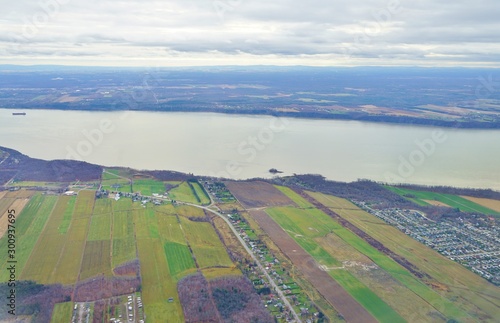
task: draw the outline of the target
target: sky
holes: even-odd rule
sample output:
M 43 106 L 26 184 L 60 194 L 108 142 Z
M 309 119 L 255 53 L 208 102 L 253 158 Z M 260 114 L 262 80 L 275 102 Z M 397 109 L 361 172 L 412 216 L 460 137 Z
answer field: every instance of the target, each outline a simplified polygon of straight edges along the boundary
M 93 0 L 20 0 L 14 1 L 0 0 L 2 11 L 0 18 L 0 64 L 20 64 L 24 65 L 47 64 L 111 66 L 190 66 L 235 65 L 376 66 L 461 66 L 500 67 L 500 0 L 455 1 L 443 0 L 311 0 L 307 1 L 289 0 Z

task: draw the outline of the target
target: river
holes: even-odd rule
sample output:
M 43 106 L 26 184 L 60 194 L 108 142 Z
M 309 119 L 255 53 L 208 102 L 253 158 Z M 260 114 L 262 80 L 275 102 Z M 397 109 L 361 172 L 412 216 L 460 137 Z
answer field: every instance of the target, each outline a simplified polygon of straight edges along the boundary
M 222 176 L 237 179 L 273 176 L 267 171 L 272 167 L 284 171 L 282 175 L 311 173 L 320 174 L 332 180 L 351 181 L 363 178 L 379 181 L 451 186 L 500 189 L 500 130 L 484 130 L 458 129 L 350 121 L 319 120 L 205 113 L 147 112 L 109 112 L 42 110 L 26 110 L 26 116 L 12 116 L 14 110 L 0 109 L 0 145 L 15 149 L 32 157 L 46 159 L 76 159 L 107 166 L 126 166 L 138 169 L 156 169 L 173 170 L 200 175 Z

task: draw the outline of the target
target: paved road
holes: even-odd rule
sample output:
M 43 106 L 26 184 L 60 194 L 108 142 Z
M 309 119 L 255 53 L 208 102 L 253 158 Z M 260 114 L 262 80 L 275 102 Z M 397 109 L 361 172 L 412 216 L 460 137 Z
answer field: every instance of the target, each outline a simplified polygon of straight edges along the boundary
M 230 221 L 225 216 L 218 212 L 207 207 L 202 206 L 185 202 L 178 202 L 176 203 L 188 205 L 206 210 L 215 214 L 225 221 L 229 226 L 234 234 L 246 250 L 257 264 L 260 269 L 266 276 L 268 280 L 280 297 L 285 305 L 289 308 L 294 317 L 297 322 L 301 322 L 301 320 L 284 294 L 275 282 L 262 265 L 259 260 L 253 252 L 247 245 L 241 237 Z

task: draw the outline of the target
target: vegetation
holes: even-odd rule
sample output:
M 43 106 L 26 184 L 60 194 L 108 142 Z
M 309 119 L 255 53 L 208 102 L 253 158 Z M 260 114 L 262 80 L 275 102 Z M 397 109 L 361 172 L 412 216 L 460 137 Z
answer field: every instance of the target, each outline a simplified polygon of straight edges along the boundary
M 313 193 L 309 193 L 316 198 L 321 197 L 322 201 L 330 201 L 333 210 L 398 255 L 406 259 L 435 280 L 441 289 L 436 291 L 410 276 L 400 271 L 390 270 L 390 262 L 386 261 L 380 262 L 381 266 L 416 294 L 420 296 L 438 310 L 450 318 L 459 319 L 477 315 L 485 319 L 484 312 L 492 319 L 499 308 L 492 305 L 497 294 L 495 287 L 462 266 L 445 258 L 437 252 L 406 235 L 394 227 L 386 225 L 382 220 L 360 209 L 351 202 L 328 195 Z M 372 253 L 367 254 L 373 260 L 380 259 L 380 256 L 373 257 Z M 456 307 L 466 309 L 469 314 L 465 313 Z M 478 314 L 478 308 L 484 314 Z M 463 301 L 457 302 L 460 298 Z
M 31 254 L 33 249 L 37 243 L 39 237 L 57 201 L 57 196 L 47 196 L 39 194 L 36 194 L 18 216 L 16 222 L 16 233 L 17 237 L 15 257 L 17 261 L 16 267 L 18 273 L 21 273 Z M 8 239 L 8 235 L 4 235 L 2 239 L 0 239 L 0 250 L 7 250 Z M 8 280 L 8 274 L 6 270 L 0 271 L 0 282 L 4 282 Z M 7 267 L 6 262 L 7 260 L 5 256 L 1 262 L 3 268 Z
M 334 278 L 340 285 L 368 311 L 380 321 L 390 321 L 399 322 L 404 321 L 399 314 L 378 296 L 349 272 L 344 268 L 342 264 L 323 248 L 318 244 L 318 240 L 333 232 L 337 235 L 339 230 L 345 230 L 340 225 L 336 224 L 327 215 L 316 209 L 302 210 L 290 207 L 270 208 L 267 213 L 303 248 L 317 261 L 327 269 L 330 276 Z
M 478 204 L 459 196 L 448 194 L 432 192 L 412 190 L 410 189 L 396 187 L 386 186 L 386 188 L 418 204 L 423 206 L 430 205 L 427 201 L 438 201 L 447 205 L 451 207 L 459 209 L 460 211 L 474 213 L 479 213 L 495 215 L 500 215 L 500 212 L 498 212 Z
M 182 226 L 191 247 L 197 262 L 200 268 L 215 267 L 222 266 L 229 267 L 233 266 L 233 263 L 229 257 L 225 248 L 210 223 L 204 222 L 194 222 L 184 218 L 180 218 Z
M 300 208 L 313 208 L 314 206 L 302 197 L 296 193 L 291 189 L 288 187 L 276 185 L 274 186 L 294 202 Z
M 142 194 L 140 195 L 148 196 L 152 196 L 154 192 L 156 194 L 161 194 L 165 193 L 165 185 L 163 182 L 151 179 L 136 179 L 138 180 L 133 180 L 132 188 L 133 192 L 139 192 Z
M 199 198 L 198 198 L 194 195 L 193 190 L 188 182 L 183 182 L 183 183 L 176 187 L 172 189 L 168 192 L 169 197 L 173 200 L 175 200 L 196 204 L 200 204 Z
M 59 303 L 55 304 L 54 309 L 52 314 L 51 323 L 68 322 L 71 320 L 73 309 L 73 303 L 71 302 L 65 302 L 63 303 Z
M 187 270 L 196 268 L 195 264 L 192 257 L 191 253 L 187 245 L 185 245 L 173 242 L 166 242 L 164 246 L 165 254 L 166 255 L 170 273 L 172 276 L 176 277 Z

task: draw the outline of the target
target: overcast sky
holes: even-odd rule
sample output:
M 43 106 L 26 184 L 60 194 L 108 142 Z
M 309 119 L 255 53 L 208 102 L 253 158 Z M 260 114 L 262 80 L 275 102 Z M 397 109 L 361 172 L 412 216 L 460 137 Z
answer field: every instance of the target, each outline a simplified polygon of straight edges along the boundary
M 285 65 L 410 65 L 433 66 L 500 66 L 500 0 L 494 0 L 398 0 L 308 0 L 162 0 L 84 0 L 0 0 L 2 11 L 0 18 L 0 64 L 45 64 L 151 66 L 208 65 L 257 65 L 262 64 Z

